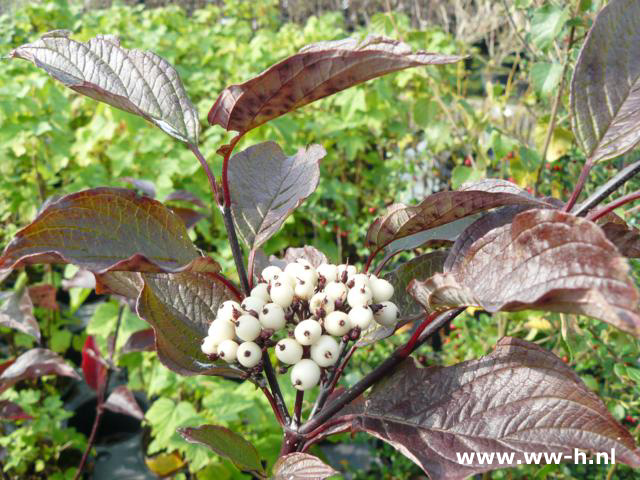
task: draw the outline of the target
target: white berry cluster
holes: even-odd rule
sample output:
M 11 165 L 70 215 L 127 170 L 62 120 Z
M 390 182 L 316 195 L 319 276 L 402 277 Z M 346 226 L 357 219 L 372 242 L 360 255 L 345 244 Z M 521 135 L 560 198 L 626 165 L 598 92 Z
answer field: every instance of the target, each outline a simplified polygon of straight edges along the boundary
M 216 319 L 212 322 L 201 348 L 205 354 L 222 359 L 229 363 L 237 363 L 248 369 L 261 369 L 262 352 L 274 345 L 276 356 L 285 369 L 291 365 L 291 382 L 297 390 L 306 390 L 318 385 L 324 369 L 331 367 L 338 361 L 340 343 L 333 337 L 339 337 L 346 341 L 355 339 L 374 322 L 384 326 L 394 326 L 400 316 L 397 306 L 390 301 L 395 289 L 390 283 L 371 274 L 358 273 L 353 265 L 323 264 L 315 268 L 307 260 L 299 259 L 283 268 L 268 266 L 262 271 L 261 280 L 241 303 L 226 301 L 219 308 Z

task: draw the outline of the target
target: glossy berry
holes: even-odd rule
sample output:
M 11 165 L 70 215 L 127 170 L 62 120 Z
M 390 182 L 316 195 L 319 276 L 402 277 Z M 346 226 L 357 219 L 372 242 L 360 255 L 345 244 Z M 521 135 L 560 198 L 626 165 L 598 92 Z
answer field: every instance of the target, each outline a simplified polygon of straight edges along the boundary
M 294 331 L 294 335 L 296 340 L 302 345 L 312 345 L 319 339 L 322 334 L 322 328 L 319 323 L 315 320 L 311 319 L 307 319 L 299 323 L 296 327 Z
M 371 281 L 369 286 L 371 290 L 373 297 L 373 301 L 376 303 L 380 303 L 385 301 L 389 301 L 393 296 L 394 292 L 394 288 L 392 284 L 386 280 L 382 279 L 375 278 L 371 280 Z
M 236 361 L 237 357 L 238 344 L 233 340 L 225 340 L 219 344 L 217 348 L 217 353 L 220 358 L 224 360 L 228 363 L 232 363 Z
M 258 319 L 251 315 L 241 315 L 236 321 L 236 325 L 235 330 L 237 337 L 244 341 L 252 341 L 256 339 L 260 334 L 262 328 L 261 324 Z
M 275 275 L 276 275 L 282 272 L 282 271 L 279 267 L 272 265 L 271 265 L 262 270 L 262 278 L 267 282 L 271 281 Z
M 324 287 L 324 292 L 328 297 L 334 301 L 339 301 L 343 302 L 347 299 L 348 289 L 344 283 L 340 282 L 330 282 Z
M 335 364 L 338 358 L 339 350 L 339 346 L 335 339 L 328 335 L 322 335 L 315 344 L 311 346 L 310 351 L 311 359 L 321 367 L 328 367 Z
M 300 263 L 296 262 L 288 263 L 284 270 L 285 272 L 294 278 L 295 278 L 299 275 L 304 271 L 304 267 L 305 266 Z
M 253 342 L 243 342 L 238 346 L 237 353 L 237 361 L 243 366 L 247 368 L 251 368 L 257 365 L 260 361 L 262 356 L 262 352 L 260 346 Z
M 286 308 L 290 306 L 293 300 L 294 296 L 294 290 L 289 284 L 285 283 L 276 282 L 271 288 L 270 295 L 272 299 L 273 303 L 279 304 L 282 308 Z
M 303 353 L 303 347 L 295 339 L 289 338 L 285 338 L 278 342 L 275 347 L 275 354 L 279 361 L 286 364 L 294 364 L 301 360 Z
M 263 327 L 268 329 L 279 330 L 285 327 L 286 321 L 284 309 L 278 304 L 274 303 L 267 303 L 259 313 L 259 320 Z
M 217 314 L 217 319 L 223 320 L 230 321 L 237 317 L 241 311 L 241 307 L 239 303 L 234 301 L 229 300 L 224 302 L 219 306 Z
M 256 297 L 260 299 L 265 303 L 268 303 L 272 300 L 268 292 L 268 283 L 259 283 L 251 290 L 250 297 Z
M 244 311 L 249 312 L 255 312 L 257 315 L 261 311 L 266 302 L 262 298 L 252 296 L 248 296 L 242 301 L 241 306 Z
M 374 320 L 381 325 L 388 327 L 394 326 L 397 322 L 400 315 L 397 307 L 394 303 L 387 301 L 381 302 L 382 308 L 374 314 Z
M 333 282 L 337 281 L 338 277 L 337 272 L 337 266 L 333 264 L 321 264 L 317 269 L 318 274 L 325 278 L 327 282 Z
M 358 286 L 363 287 L 370 287 L 370 281 L 369 277 L 365 274 L 361 273 L 358 273 L 350 277 L 350 282 L 353 282 L 353 286 L 356 287 Z
M 208 335 L 212 338 L 216 345 L 222 342 L 222 341 L 235 338 L 235 326 L 231 321 L 223 320 L 218 318 L 211 323 L 208 330 Z
M 207 355 L 212 355 L 216 353 L 216 342 L 215 342 L 213 337 L 209 336 L 208 336 L 203 339 L 203 341 L 201 347 L 202 352 Z
M 326 316 L 324 323 L 324 327 L 327 332 L 332 335 L 337 336 L 341 336 L 345 334 L 351 330 L 351 323 L 347 314 L 341 311 L 335 311 Z
M 295 287 L 296 283 L 296 277 L 295 277 L 287 272 L 283 271 L 273 276 L 272 280 L 272 283 L 279 282 L 283 284 L 287 284 L 293 288 Z
M 301 280 L 296 282 L 295 290 L 295 296 L 303 300 L 309 300 L 313 296 L 315 289 L 315 285 L 309 281 Z
M 320 367 L 312 359 L 302 359 L 294 365 L 291 371 L 291 380 L 294 387 L 298 390 L 307 390 L 317 385 L 319 381 L 321 372 Z
M 368 328 L 374 320 L 374 316 L 372 310 L 367 306 L 359 306 L 351 309 L 348 315 L 352 328 L 360 328 L 360 330 L 364 330 Z
M 309 302 L 309 309 L 312 315 L 313 315 L 317 318 L 321 318 L 334 311 L 335 307 L 335 302 L 328 297 L 324 292 L 320 292 L 315 294 L 311 298 Z
M 372 299 L 372 295 L 371 291 L 368 287 L 362 286 L 356 286 L 350 289 L 347 297 L 347 301 L 349 305 L 353 308 L 359 306 L 367 305 Z

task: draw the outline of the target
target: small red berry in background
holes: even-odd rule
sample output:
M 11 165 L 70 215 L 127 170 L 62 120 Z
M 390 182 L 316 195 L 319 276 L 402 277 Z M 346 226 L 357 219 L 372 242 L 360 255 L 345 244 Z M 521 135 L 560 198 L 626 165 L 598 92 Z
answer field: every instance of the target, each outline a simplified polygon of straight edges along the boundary
M 369 207 L 368 211 L 369 211 L 370 214 L 374 214 L 376 211 L 376 207 Z
M 506 156 L 508 160 L 509 159 L 513 159 L 515 155 L 516 154 L 512 151 L 511 151 L 509 152 L 508 152 Z
M 350 231 L 341 231 L 340 234 L 343 238 L 346 237 L 347 237 L 347 236 L 349 232 Z
M 324 219 L 324 221 L 323 219 L 321 223 L 324 227 L 325 226 L 328 224 L 328 220 Z
M 562 167 L 559 165 L 554 165 L 553 168 L 554 171 L 561 171 Z
M 464 165 L 467 166 L 471 166 L 472 164 L 472 159 L 471 155 L 467 155 L 464 161 Z
M 562 359 L 562 360 L 564 363 L 568 363 L 568 358 L 567 356 L 563 356 Z

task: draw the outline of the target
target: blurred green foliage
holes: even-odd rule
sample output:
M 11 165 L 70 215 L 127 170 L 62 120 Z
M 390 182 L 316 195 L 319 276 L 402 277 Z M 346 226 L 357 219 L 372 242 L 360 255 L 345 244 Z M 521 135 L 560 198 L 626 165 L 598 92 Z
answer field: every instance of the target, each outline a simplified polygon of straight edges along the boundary
M 368 224 L 392 202 L 417 202 L 430 193 L 487 176 L 508 178 L 523 186 L 534 186 L 540 169 L 540 193 L 566 199 L 585 159 L 575 146 L 567 114 L 568 88 L 565 84 L 555 128 L 549 132 L 550 111 L 563 76 L 566 42 L 571 27 L 581 39 L 602 2 L 582 2 L 577 20 L 568 4 L 517 0 L 511 8 L 526 27 L 499 40 L 502 50 L 485 39 L 456 38 L 440 26 L 415 31 L 406 15 L 378 14 L 356 32 L 348 31 L 339 12 L 309 18 L 304 24 L 283 23 L 276 0 L 231 1 L 186 15 L 178 6 L 156 9 L 117 6 L 104 10 L 83 10 L 81 4 L 52 0 L 31 4 L 0 17 L 0 41 L 4 51 L 35 39 L 44 32 L 65 27 L 82 42 L 100 33 L 118 33 L 124 47 L 152 50 L 176 66 L 205 126 L 207 113 L 218 94 L 228 84 L 243 82 L 306 44 L 353 35 L 382 34 L 401 39 L 416 49 L 471 55 L 465 62 L 445 67 L 412 69 L 361 85 L 274 120 L 245 136 L 237 150 L 265 140 L 276 140 L 288 154 L 307 144 L 321 143 L 328 152 L 321 165 L 321 181 L 315 194 L 287 221 L 282 231 L 265 245 L 266 253 L 278 253 L 288 246 L 312 244 L 335 260 L 362 262 L 368 253 L 362 244 Z M 132 177 L 154 181 L 161 200 L 175 189 L 188 189 L 210 205 L 206 177 L 189 151 L 143 120 L 73 93 L 24 61 L 0 62 L 0 241 L 4 246 L 18 229 L 31 221 L 45 198 L 98 186 L 126 186 L 119 178 Z M 525 337 L 564 357 L 638 439 L 640 410 L 639 342 L 605 324 L 580 317 L 526 313 L 492 316 L 472 311 L 456 321 L 450 336 L 423 352 L 426 362 L 450 364 L 487 354 L 498 338 L 507 334 Z M 212 423 L 228 426 L 252 441 L 271 466 L 276 459 L 281 441 L 277 425 L 263 396 L 250 385 L 212 378 L 181 377 L 161 366 L 153 353 L 120 354 L 116 363 L 126 371 L 130 388 L 145 393 L 151 404 L 146 416 L 151 438 L 146 453 L 179 451 L 199 479 L 244 478 L 232 465 L 179 438 L 176 427 Z M 54 444 L 82 447 L 77 433 L 61 427 L 66 416 L 52 382 L 46 382 L 47 396 L 31 389 L 4 394 L 30 413 L 49 417 L 36 424 L 24 424 L 0 442 L 13 460 L 2 465 L 10 475 L 30 474 L 32 478 L 59 478 L 67 472 L 40 464 L 55 461 L 60 452 L 42 439 L 48 430 L 58 432 Z M 70 355 L 80 350 L 86 334 L 96 334 L 103 352 L 118 315 L 118 303 L 76 288 L 69 290 L 60 312 L 35 311 L 50 349 Z M 378 460 L 369 472 L 358 472 L 356 478 L 418 478 L 420 470 L 392 449 L 359 434 L 354 441 L 365 445 Z M 233 263 L 219 211 L 212 208 L 191 234 L 197 245 L 220 261 L 227 275 L 233 277 Z M 494 474 L 493 478 L 602 478 L 607 471 L 566 465 L 545 467 L 528 466 Z M 352 383 L 387 355 L 403 336 L 359 351 L 343 381 Z M 219 127 L 207 127 L 201 137 L 201 149 L 219 174 L 222 160 L 214 152 L 231 137 Z M 74 271 L 36 267 L 27 270 L 29 283 L 44 281 L 58 285 Z M 623 164 L 625 158 L 596 167 L 586 190 L 594 188 Z M 132 333 L 147 326 L 126 309 L 119 345 Z M 32 338 L 0 329 L 15 349 L 34 346 Z M 568 47 L 568 63 L 574 62 L 581 42 Z M 632 478 L 633 473 L 621 466 L 612 478 Z M 546 133 L 551 135 L 544 168 L 542 164 Z M 621 194 L 639 188 L 640 180 L 629 183 Z M 285 385 L 286 398 L 291 402 L 294 393 Z M 625 217 L 638 224 L 638 214 Z M 637 277 L 640 263 L 632 262 Z M 352 442 L 343 435 L 336 440 Z

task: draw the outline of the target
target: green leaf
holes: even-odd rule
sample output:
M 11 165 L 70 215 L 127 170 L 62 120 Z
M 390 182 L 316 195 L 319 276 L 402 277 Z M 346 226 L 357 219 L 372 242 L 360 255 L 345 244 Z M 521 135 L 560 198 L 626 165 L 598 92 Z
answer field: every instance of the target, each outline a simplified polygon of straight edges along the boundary
M 555 39 L 562 29 L 569 16 L 566 8 L 562 8 L 554 5 L 545 5 L 534 12 L 531 22 L 531 31 L 532 41 L 538 48 L 543 49 L 551 45 L 551 42 Z
M 640 43 L 640 2 L 626 0 L 611 0 L 600 12 L 596 18 L 579 55 L 573 76 L 570 95 L 573 131 L 580 145 L 591 161 L 596 162 L 610 159 L 620 156 L 636 146 L 640 140 L 640 129 L 636 127 L 640 122 L 640 59 L 637 54 L 636 46 Z
M 224 427 L 211 425 L 205 425 L 197 428 L 185 428 L 179 429 L 179 433 L 188 441 L 192 443 L 197 443 L 206 446 L 219 455 L 232 461 L 240 470 L 254 473 L 262 477 L 266 477 L 266 473 L 261 463 L 259 454 L 255 447 L 238 434 Z
M 535 90 L 541 95 L 548 98 L 555 90 L 561 79 L 563 69 L 562 64 L 546 62 L 538 62 L 533 65 L 531 69 L 531 77 Z
M 477 169 L 461 165 L 458 165 L 453 168 L 451 180 L 453 190 L 457 190 L 462 184 L 469 182 L 480 180 L 482 176 L 481 172 Z
M 178 428 L 183 426 L 191 420 L 199 418 L 195 409 L 191 403 L 183 401 L 176 404 L 173 400 L 166 398 L 160 398 L 154 402 L 152 406 L 147 411 L 145 415 L 146 420 L 151 423 L 154 435 L 154 441 L 160 444 L 166 444 L 175 435 Z
M 161 203 L 147 197 L 140 196 L 130 189 L 96 188 L 64 196 L 47 204 L 32 223 L 17 233 L 0 258 L 0 269 L 7 269 L 26 264 L 39 263 L 72 263 L 92 271 L 101 273 L 112 270 L 151 271 L 161 271 L 176 272 L 188 269 L 214 271 L 219 270 L 219 265 L 208 257 L 202 257 L 189 238 L 184 224 L 181 219 Z
M 632 367 L 627 366 L 626 368 L 626 372 L 630 379 L 631 378 L 638 385 L 640 386 L 640 369 L 639 369 Z
M 145 118 L 173 137 L 190 144 L 197 145 L 199 132 L 198 114 L 188 97 L 177 72 L 167 61 L 151 52 L 126 49 L 120 46 L 119 37 L 112 35 L 99 35 L 85 44 L 69 39 L 71 31 L 57 30 L 45 34 L 36 42 L 23 45 L 11 51 L 8 58 L 21 58 L 31 62 L 70 88 L 82 94 Z

